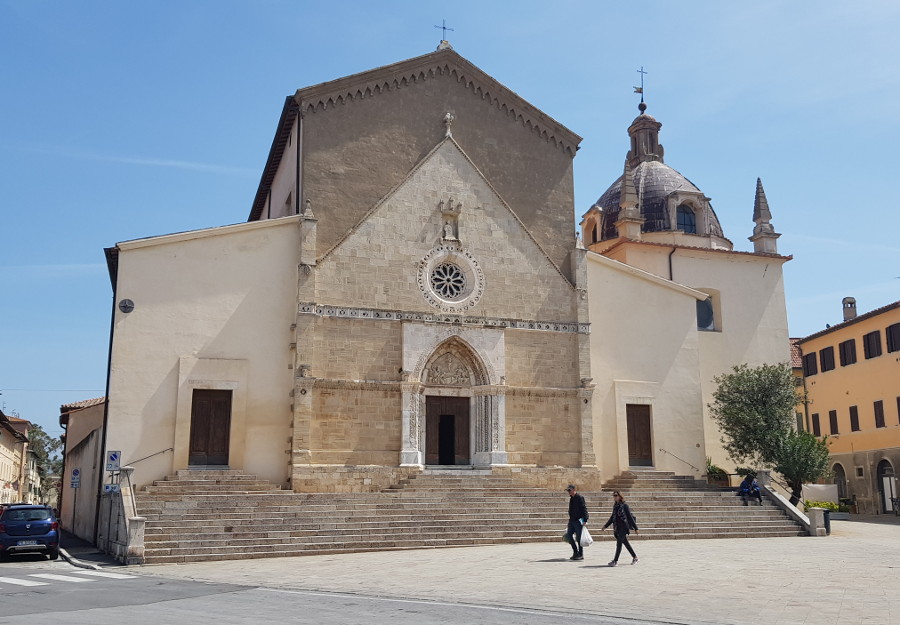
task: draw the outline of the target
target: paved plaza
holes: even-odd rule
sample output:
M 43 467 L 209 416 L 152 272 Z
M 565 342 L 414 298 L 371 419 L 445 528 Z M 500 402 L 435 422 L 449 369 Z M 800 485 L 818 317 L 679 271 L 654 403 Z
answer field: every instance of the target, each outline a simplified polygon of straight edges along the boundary
M 445 549 L 436 549 L 134 567 L 145 575 L 276 588 L 473 604 L 582 612 L 671 623 L 716 624 L 900 625 L 900 517 L 881 516 L 834 522 L 831 537 L 647 541 L 638 537 L 632 542 L 642 561 L 633 567 L 626 553 L 616 569 L 605 566 L 614 552 L 614 543 L 601 541 L 588 548 L 583 562 L 569 562 L 570 549 L 563 542 Z

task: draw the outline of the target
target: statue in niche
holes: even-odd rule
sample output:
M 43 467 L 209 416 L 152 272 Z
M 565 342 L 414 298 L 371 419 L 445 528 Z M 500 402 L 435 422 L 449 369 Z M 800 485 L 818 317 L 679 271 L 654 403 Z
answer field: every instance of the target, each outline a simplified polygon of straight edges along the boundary
M 443 229 L 443 239 L 448 240 L 457 240 L 457 238 L 454 234 L 454 230 L 453 227 L 449 221 L 445 221 Z
M 457 241 L 459 236 L 458 229 L 458 219 L 461 212 L 462 205 L 458 201 L 455 205 L 451 196 L 448 202 L 440 201 L 439 206 L 444 222 L 442 229 L 442 237 L 444 240 Z

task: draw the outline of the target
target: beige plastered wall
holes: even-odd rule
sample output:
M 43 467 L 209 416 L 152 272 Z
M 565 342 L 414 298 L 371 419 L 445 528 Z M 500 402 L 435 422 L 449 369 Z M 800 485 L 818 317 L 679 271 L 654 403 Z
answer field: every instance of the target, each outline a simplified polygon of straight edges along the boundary
M 102 403 L 97 405 L 70 412 L 66 430 L 65 467 L 66 475 L 62 476 L 61 482 L 60 521 L 63 527 L 84 540 L 93 541 L 96 505 L 99 487 L 104 475 L 100 448 L 101 444 L 104 407 Z M 80 470 L 80 486 L 76 489 L 72 488 L 72 476 L 75 469 Z
M 591 338 L 591 365 L 596 388 L 593 396 L 594 444 L 603 479 L 607 480 L 629 468 L 628 458 L 626 404 L 649 404 L 651 408 L 651 438 L 654 468 L 697 477 L 705 473 L 705 448 L 700 377 L 700 348 L 696 320 L 696 301 L 703 298 L 703 294 L 590 252 L 587 270 L 592 329 Z
M 719 430 L 709 417 L 707 407 L 715 390 L 714 378 L 730 371 L 733 366 L 746 363 L 751 366 L 791 362 L 782 265 L 787 259 L 782 257 L 697 249 L 669 248 L 653 246 L 626 245 L 616 249 L 616 257 L 622 261 L 678 283 L 710 295 L 715 315 L 715 331 L 700 331 L 698 337 L 700 353 L 700 378 L 703 397 L 702 402 L 705 418 L 705 443 L 707 454 L 715 464 L 733 472 L 735 464 L 724 451 Z
M 699 342 L 701 353 L 701 379 L 705 420 L 707 454 L 718 465 L 730 472 L 734 472 L 735 462 L 728 458 L 722 447 L 720 430 L 708 416 L 708 406 L 712 401 L 716 386 L 713 381 L 715 377 L 730 372 L 735 365 L 746 364 L 752 367 L 764 364 L 790 363 L 790 349 L 782 267 L 786 259 L 745 255 L 680 251 L 673 258 L 673 270 L 676 281 L 712 295 L 716 319 L 716 331 L 699 331 Z
M 145 484 L 187 466 L 191 397 L 194 388 L 232 389 L 233 397 L 229 465 L 282 484 L 288 479 L 288 442 L 291 430 L 290 394 L 292 382 L 291 324 L 295 321 L 299 232 L 296 216 L 120 243 L 117 299 L 131 298 L 136 308 L 130 313 L 115 312 L 110 383 L 107 450 L 121 450 L 123 464 L 135 464 L 135 483 Z

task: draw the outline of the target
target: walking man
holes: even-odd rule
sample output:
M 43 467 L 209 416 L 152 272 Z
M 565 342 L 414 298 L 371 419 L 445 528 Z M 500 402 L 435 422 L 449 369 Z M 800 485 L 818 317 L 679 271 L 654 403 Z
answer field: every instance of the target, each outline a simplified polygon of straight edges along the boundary
M 584 497 L 577 493 L 577 488 L 571 484 L 565 489 L 570 497 L 568 512 L 569 517 L 567 529 L 567 534 L 569 542 L 573 550 L 573 555 L 569 560 L 583 560 L 583 548 L 581 544 L 582 527 L 587 523 L 589 516 Z

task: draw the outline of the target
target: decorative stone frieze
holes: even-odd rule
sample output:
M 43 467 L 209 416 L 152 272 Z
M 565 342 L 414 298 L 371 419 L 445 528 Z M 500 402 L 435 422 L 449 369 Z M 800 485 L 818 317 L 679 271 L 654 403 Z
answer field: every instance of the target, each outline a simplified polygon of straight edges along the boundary
M 537 320 L 524 320 L 505 318 L 416 312 L 408 311 L 318 305 L 310 302 L 300 302 L 298 309 L 299 314 L 327 317 L 405 321 L 413 321 L 460 326 L 482 327 L 492 329 L 512 329 L 567 333 L 590 334 L 592 324 L 573 322 L 553 322 Z

